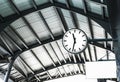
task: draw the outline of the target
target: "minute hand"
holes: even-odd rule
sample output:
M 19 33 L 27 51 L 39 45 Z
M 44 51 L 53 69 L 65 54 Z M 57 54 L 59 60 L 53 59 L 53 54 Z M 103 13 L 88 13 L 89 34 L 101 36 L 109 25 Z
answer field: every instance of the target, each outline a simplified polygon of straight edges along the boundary
M 71 34 L 73 35 L 74 43 L 76 43 L 76 39 L 74 35 L 75 34 Z

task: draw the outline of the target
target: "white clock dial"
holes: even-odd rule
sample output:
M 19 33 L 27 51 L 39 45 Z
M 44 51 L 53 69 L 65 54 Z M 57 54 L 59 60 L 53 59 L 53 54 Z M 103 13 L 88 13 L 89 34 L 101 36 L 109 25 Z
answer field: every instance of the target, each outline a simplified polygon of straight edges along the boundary
M 87 41 L 88 43 L 87 37 L 84 31 L 83 31 L 79 29 L 72 29 L 68 31 L 64 34 L 62 42 L 64 47 L 68 52 L 73 53 L 79 53 L 83 51 L 87 46 Z

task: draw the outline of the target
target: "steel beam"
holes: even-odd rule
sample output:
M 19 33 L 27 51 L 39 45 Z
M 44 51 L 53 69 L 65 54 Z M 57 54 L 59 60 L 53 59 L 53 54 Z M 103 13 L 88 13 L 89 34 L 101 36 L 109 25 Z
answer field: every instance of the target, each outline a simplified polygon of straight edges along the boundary
M 29 23 L 25 17 L 22 17 L 22 18 L 26 25 L 27 25 L 34 36 L 39 44 L 41 44 L 41 42 L 38 35 L 37 34 Z
M 58 67 L 63 66 L 68 64 L 84 64 L 84 61 L 81 61 L 77 60 L 77 63 L 73 62 L 75 61 L 69 61 L 67 58 L 66 62 L 67 60 L 67 63 L 64 63 L 64 61 L 61 61 L 62 65 L 56 64 L 55 63 L 56 67 L 54 66 L 46 66 L 46 70 L 50 70 L 55 68 Z M 34 72 L 36 74 L 34 75 L 41 73 L 45 71 L 41 69 L 39 70 L 38 70 Z M 33 74 L 28 74 L 29 77 L 33 77 Z
M 11 36 L 5 31 L 3 31 L 7 38 L 15 45 L 18 50 L 22 51 L 22 49 Z M 4 35 L 4 37 L 5 37 L 5 36 Z
M 12 57 L 14 54 L 11 48 L 6 41 L 3 36 L 4 35 L 0 35 L 0 38 L 5 46 L 6 46 L 9 51 Z
M 16 59 L 12 59 L 9 64 L 8 67 L 8 69 L 5 76 L 4 81 L 4 82 L 8 82 L 9 76 L 10 78 L 10 73 L 14 62 L 15 60 Z
M 99 23 L 102 27 L 103 25 L 103 28 L 108 29 L 107 33 L 108 31 L 109 33 L 109 29 L 108 22 L 107 20 L 109 19 L 102 19 L 100 18 L 102 17 L 97 14 L 90 12 L 92 13 L 89 13 L 85 14 L 83 10 L 75 7 L 71 7 L 71 9 L 67 8 L 66 5 L 58 2 L 53 2 L 55 3 L 48 3 L 41 5 L 38 6 L 36 10 L 34 7 L 23 11 L 18 12 L 17 8 L 15 9 L 18 14 L 14 14 L 9 16 L 5 17 L 3 22 L 0 22 L 0 26 L 1 24 L 0 29 L 1 27 L 0 31 L 1 31 L 10 24 L 17 19 L 21 17 L 23 17 L 28 14 L 34 12 L 38 10 L 52 6 L 54 6 L 58 8 L 61 8 L 69 10 L 73 12 L 75 12 L 83 15 L 88 16 L 92 19 Z M 19 14 L 20 12 L 21 14 L 20 16 Z M 108 27 L 106 27 L 107 25 Z
M 90 45 L 88 45 L 88 49 L 90 60 L 91 61 L 93 61 L 92 56 Z
M 41 12 L 40 10 L 38 13 L 43 22 L 47 29 L 50 35 L 53 40 L 55 39 L 54 36 L 54 35 L 51 30 L 49 26 L 42 13 Z
M 39 81 L 41 81 L 37 75 L 36 76 L 33 70 L 25 61 L 20 55 L 19 57 L 23 62 L 31 71 L 32 75 Z
M 10 28 L 20 40 L 21 42 L 24 46 L 24 47 L 28 49 L 28 47 L 26 43 L 22 37 L 20 36 L 18 32 L 16 32 L 16 31 L 13 27 L 9 25 Z
M 34 51 L 32 50 L 30 50 L 31 52 L 38 61 L 42 67 L 43 70 L 46 71 L 50 79 L 52 79 L 52 77 L 49 73 L 48 70 L 46 70 L 45 66 L 43 64 L 36 55 Z

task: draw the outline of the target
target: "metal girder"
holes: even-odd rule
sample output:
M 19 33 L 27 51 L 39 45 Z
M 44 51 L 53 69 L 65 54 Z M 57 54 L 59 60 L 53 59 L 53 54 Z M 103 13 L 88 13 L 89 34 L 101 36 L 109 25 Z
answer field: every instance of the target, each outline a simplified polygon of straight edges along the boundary
M 60 8 L 56 8 L 57 13 L 58 11 L 58 15 L 59 15 L 63 25 L 66 32 L 68 29 L 69 29 L 64 17 L 62 12 Z
M 60 66 L 57 62 L 56 67 L 54 66 L 48 66 L 47 65 L 46 70 L 50 70 L 64 65 L 71 64 L 81 64 L 82 63 L 83 65 L 84 61 L 79 61 L 78 58 L 76 63 L 73 61 L 70 62 L 67 58 L 66 62 L 67 60 L 67 63 L 64 63 L 64 61 L 61 61 L 61 65 Z M 41 69 L 39 70 L 38 70 L 34 72 L 36 74 L 34 75 L 41 73 L 45 71 Z M 29 77 L 35 77 L 31 74 L 28 74 Z
M 72 12 L 75 12 L 81 14 L 85 16 L 87 16 L 94 20 L 104 28 L 108 30 L 107 32 L 110 32 L 109 26 L 108 23 L 108 19 L 102 19 L 100 15 L 90 12 L 86 14 L 85 14 L 83 9 L 81 9 L 74 7 L 71 6 L 70 10 L 69 7 L 68 9 L 66 5 L 58 2 L 50 3 L 51 2 L 47 3 L 46 3 L 42 5 L 37 6 L 37 9 L 36 9 L 33 7 L 29 9 L 22 11 L 18 12 L 18 11 L 19 10 L 15 9 L 18 14 L 14 14 L 6 17 L 2 20 L 4 21 L 0 21 L 0 32 L 6 27 L 12 23 L 14 21 L 21 17 L 23 17 L 28 14 L 39 10 L 45 8 L 52 6 L 59 8 L 67 9 L 68 10 Z M 20 12 L 20 16 L 19 14 Z M 106 27 L 107 25 L 108 27 Z
M 49 73 L 46 69 L 44 65 L 43 64 L 36 55 L 34 51 L 32 49 L 31 52 L 38 61 L 42 67 L 43 70 L 47 72 L 47 73 L 50 78 L 51 79 L 52 79 L 51 75 Z
M 25 79 L 27 77 L 23 71 L 17 66 L 13 65 L 13 66 Z
M 0 70 L 3 75 L 5 75 L 7 70 L 4 69 L 0 67 Z M 10 78 L 13 82 L 14 81 L 16 80 L 14 78 L 10 76 Z
M 19 57 L 23 62 L 30 70 L 33 76 L 39 81 L 41 81 L 39 77 L 36 75 L 35 74 L 33 70 L 25 61 L 20 55 Z
M 38 35 L 37 34 L 29 23 L 25 17 L 22 17 L 22 18 L 26 25 L 27 25 L 34 36 L 39 44 L 41 44 L 41 42 Z
M 24 47 L 28 49 L 28 47 L 26 43 L 22 37 L 20 36 L 18 32 L 16 32 L 16 31 L 13 27 L 9 25 L 10 28 L 20 40 L 21 42 L 24 46 Z
M 47 29 L 50 35 L 53 40 L 55 39 L 53 34 L 49 26 L 42 13 L 41 12 L 40 10 L 38 13 L 43 22 Z
M 8 69 L 5 75 L 4 82 L 8 82 L 9 76 L 10 78 L 10 73 L 12 69 L 13 64 L 15 60 L 16 59 L 12 59 L 9 64 L 8 67 Z

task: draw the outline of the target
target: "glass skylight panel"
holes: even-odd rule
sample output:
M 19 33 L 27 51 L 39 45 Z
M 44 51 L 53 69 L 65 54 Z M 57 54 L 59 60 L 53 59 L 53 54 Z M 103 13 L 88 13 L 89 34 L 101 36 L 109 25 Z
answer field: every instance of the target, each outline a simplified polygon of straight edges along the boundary
M 87 7 L 89 11 L 90 11 L 97 14 L 102 15 L 102 9 L 101 5 L 90 2 L 87 2 L 87 6 L 89 7 Z
M 50 1 L 48 0 L 35 0 L 35 1 L 37 5 L 41 5 L 46 3 Z
M 83 9 L 84 8 L 83 5 L 83 0 L 70 0 L 71 4 L 71 6 L 72 6 Z
M 29 0 L 14 0 L 15 5 L 17 6 L 20 11 L 28 9 L 34 6 L 32 4 L 31 6 L 31 1 Z
M 1 10 L 0 14 L 4 17 L 6 17 L 7 16 L 15 13 L 13 9 L 11 7 L 8 1 L 9 0 L 0 0 L 0 12 Z
M 66 4 L 66 0 L 56 0 L 56 1 L 61 3 Z

